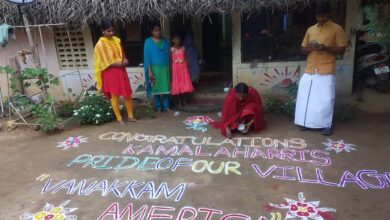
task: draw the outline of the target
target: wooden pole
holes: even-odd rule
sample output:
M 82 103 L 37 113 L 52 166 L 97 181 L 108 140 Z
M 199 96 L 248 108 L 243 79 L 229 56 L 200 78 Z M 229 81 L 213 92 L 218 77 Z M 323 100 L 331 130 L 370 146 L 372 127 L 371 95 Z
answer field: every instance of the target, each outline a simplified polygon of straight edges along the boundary
M 41 67 L 40 59 L 39 58 L 37 49 L 34 44 L 32 36 L 30 27 L 27 16 L 24 14 L 22 14 L 23 21 L 25 26 L 27 36 L 29 44 L 30 47 L 32 52 L 34 63 L 36 67 Z
M 32 49 L 34 46 L 34 45 L 31 32 L 29 25 L 28 19 L 26 15 L 24 13 L 22 16 L 26 31 L 29 43 L 29 45 Z
M 65 23 L 56 23 L 52 24 L 42 24 L 32 25 L 28 25 L 28 27 L 43 27 L 58 26 L 64 26 L 67 24 Z M 26 28 L 26 25 L 21 25 L 19 26 L 10 26 L 13 28 Z

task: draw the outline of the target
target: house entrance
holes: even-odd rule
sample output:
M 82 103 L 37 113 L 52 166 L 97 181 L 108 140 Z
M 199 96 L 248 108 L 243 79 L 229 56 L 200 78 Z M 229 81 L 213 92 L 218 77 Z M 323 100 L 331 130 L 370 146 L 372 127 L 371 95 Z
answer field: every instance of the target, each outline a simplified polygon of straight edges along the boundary
M 171 35 L 181 35 L 187 38 L 186 44 L 188 44 L 188 33 L 190 33 L 193 48 L 197 51 L 197 58 L 191 57 L 187 57 L 188 61 L 196 62 L 201 61 L 197 77 L 192 78 L 195 92 L 190 95 L 190 101 L 185 110 L 197 112 L 219 111 L 222 106 L 225 95 L 224 87 L 232 82 L 232 33 L 231 16 L 214 13 L 202 20 L 191 18 L 187 18 L 181 15 L 173 18 L 170 23 L 170 29 Z
M 224 86 L 224 83 L 232 81 L 232 31 L 231 18 L 229 15 L 217 14 L 212 14 L 208 17 L 205 17 L 202 23 L 202 42 L 203 62 L 202 69 L 199 81 L 199 85 L 207 85 L 211 84 L 215 86 L 216 85 Z
M 191 31 L 193 43 L 197 51 L 198 59 L 200 62 L 200 72 L 199 77 L 195 80 L 195 84 L 204 85 L 214 85 L 223 84 L 226 82 L 230 82 L 232 78 L 232 38 L 231 17 L 228 15 L 224 15 L 215 13 L 201 20 L 197 20 L 180 15 L 173 18 L 170 23 L 170 29 L 171 35 L 178 35 L 185 39 L 190 31 Z

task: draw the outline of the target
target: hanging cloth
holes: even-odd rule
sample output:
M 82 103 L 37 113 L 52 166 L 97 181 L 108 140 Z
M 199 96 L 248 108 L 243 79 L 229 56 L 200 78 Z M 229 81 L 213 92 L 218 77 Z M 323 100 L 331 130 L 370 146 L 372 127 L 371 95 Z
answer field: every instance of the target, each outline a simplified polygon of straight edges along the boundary
M 0 25 L 0 45 L 5 48 L 8 42 L 10 36 L 14 41 L 15 39 L 15 35 L 13 29 L 10 25 L 4 23 Z

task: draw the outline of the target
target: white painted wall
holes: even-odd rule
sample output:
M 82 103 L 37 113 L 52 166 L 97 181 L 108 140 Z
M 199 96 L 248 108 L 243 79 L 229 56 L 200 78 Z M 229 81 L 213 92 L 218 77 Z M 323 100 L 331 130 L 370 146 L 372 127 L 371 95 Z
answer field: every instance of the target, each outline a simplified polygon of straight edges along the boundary
M 82 92 L 87 90 L 94 86 L 95 82 L 93 79 L 94 73 L 93 69 L 86 69 L 82 70 L 60 70 L 60 80 L 62 84 L 64 94 L 66 100 L 73 100 L 79 96 Z M 144 84 L 145 80 L 144 75 L 144 69 L 141 67 L 137 67 L 135 68 L 126 68 L 133 92 L 133 98 L 142 98 L 146 97 L 146 91 L 144 88 Z

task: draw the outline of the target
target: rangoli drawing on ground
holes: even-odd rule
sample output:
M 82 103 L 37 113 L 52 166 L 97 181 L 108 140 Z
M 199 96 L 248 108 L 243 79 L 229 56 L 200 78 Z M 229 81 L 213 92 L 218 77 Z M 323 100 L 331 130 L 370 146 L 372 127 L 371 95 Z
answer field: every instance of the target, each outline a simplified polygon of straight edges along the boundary
M 36 181 L 43 181 L 47 178 L 51 176 L 48 174 L 44 174 L 40 175 L 40 176 L 36 178 Z
M 282 217 L 280 212 L 275 212 L 270 214 L 271 216 L 271 218 L 269 219 L 267 217 L 263 216 L 259 217 L 259 218 L 258 220 L 282 220 Z
M 79 136 L 75 137 L 70 137 L 66 139 L 66 140 L 62 142 L 58 142 L 58 146 L 56 147 L 63 148 L 63 150 L 67 150 L 71 148 L 77 148 L 81 143 L 85 143 L 87 142 L 87 138 L 82 136 Z
M 79 208 L 65 208 L 65 206 L 69 204 L 71 200 L 66 200 L 58 206 L 55 206 L 51 204 L 47 203 L 46 204 L 42 211 L 34 214 L 32 214 L 28 212 L 21 215 L 20 218 L 22 220 L 76 220 L 79 218 L 75 215 L 69 215 L 69 213 L 71 213 L 78 209 Z
M 320 208 L 318 207 L 320 202 L 321 201 L 316 201 L 306 202 L 305 199 L 303 192 L 299 192 L 298 197 L 299 201 L 298 201 L 291 199 L 285 198 L 286 202 L 279 205 L 270 203 L 269 205 L 272 207 L 280 209 L 288 209 L 288 212 L 286 214 L 285 219 L 293 219 L 298 218 L 301 220 L 307 220 L 311 219 L 316 220 L 322 220 L 329 219 L 328 217 L 327 219 L 328 214 L 325 212 L 336 212 L 336 209 L 332 208 L 324 207 Z
M 187 127 L 187 129 L 192 129 L 196 131 L 206 132 L 207 130 L 206 126 L 211 123 L 213 122 L 213 120 L 207 116 L 193 116 L 188 118 L 182 123 L 185 123 Z
M 349 153 L 350 152 L 353 150 L 356 150 L 356 148 L 353 148 L 357 145 L 346 143 L 345 144 L 344 140 L 335 141 L 331 139 L 327 139 L 327 142 L 323 142 L 324 145 L 328 147 L 323 150 L 329 151 L 333 151 L 332 150 L 336 152 L 337 153 L 341 153 L 339 152 L 345 151 Z

